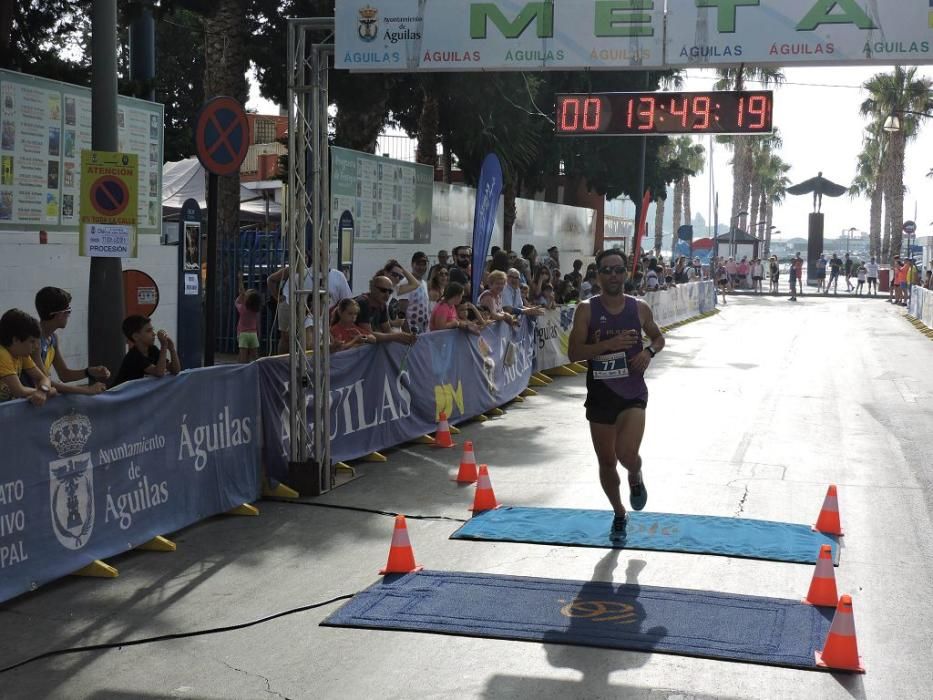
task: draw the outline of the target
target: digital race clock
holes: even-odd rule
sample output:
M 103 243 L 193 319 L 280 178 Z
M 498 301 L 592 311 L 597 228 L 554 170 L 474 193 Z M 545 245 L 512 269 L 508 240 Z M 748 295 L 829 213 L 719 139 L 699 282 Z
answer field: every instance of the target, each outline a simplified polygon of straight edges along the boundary
M 619 93 L 556 94 L 555 130 L 557 135 L 574 136 L 603 135 L 641 135 L 691 133 L 696 134 L 767 134 L 772 132 L 773 95 L 771 91 L 748 91 L 744 92 L 667 92 Z

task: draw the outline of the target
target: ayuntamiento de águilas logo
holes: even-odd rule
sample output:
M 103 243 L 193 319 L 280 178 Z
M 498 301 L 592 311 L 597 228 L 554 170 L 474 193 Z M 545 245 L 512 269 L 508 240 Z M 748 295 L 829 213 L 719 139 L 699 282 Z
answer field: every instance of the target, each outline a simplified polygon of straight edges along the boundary
M 370 42 L 374 41 L 378 35 L 378 10 L 368 5 L 358 10 L 359 19 L 358 30 L 358 35 L 363 41 Z
M 68 549 L 79 550 L 86 544 L 92 532 L 95 514 L 93 484 L 93 466 L 90 452 L 83 451 L 92 432 L 91 421 L 87 416 L 73 412 L 53 422 L 49 432 L 50 441 L 60 458 L 49 463 L 50 508 L 53 530 L 60 543 Z

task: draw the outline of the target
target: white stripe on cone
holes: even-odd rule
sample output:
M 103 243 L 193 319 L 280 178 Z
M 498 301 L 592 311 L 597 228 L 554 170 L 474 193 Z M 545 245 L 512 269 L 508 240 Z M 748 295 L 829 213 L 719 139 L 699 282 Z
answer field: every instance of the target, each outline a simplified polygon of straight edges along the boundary
M 834 579 L 834 567 L 832 561 L 831 555 L 825 557 L 821 554 L 816 564 L 815 575 L 816 578 L 830 579 Z
M 410 547 L 411 545 L 407 529 L 407 527 L 397 527 L 393 532 L 391 544 L 392 547 Z
M 842 637 L 856 637 L 854 622 L 854 617 L 850 608 L 840 607 L 837 611 L 833 618 L 829 632 L 830 636 L 834 635 Z

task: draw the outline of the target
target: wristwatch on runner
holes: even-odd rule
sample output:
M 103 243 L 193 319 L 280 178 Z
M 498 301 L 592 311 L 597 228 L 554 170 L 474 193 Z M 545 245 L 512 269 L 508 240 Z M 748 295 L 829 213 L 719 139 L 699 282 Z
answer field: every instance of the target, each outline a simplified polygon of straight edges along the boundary
M 656 356 L 657 352 L 650 345 L 645 348 L 650 354 L 653 359 Z

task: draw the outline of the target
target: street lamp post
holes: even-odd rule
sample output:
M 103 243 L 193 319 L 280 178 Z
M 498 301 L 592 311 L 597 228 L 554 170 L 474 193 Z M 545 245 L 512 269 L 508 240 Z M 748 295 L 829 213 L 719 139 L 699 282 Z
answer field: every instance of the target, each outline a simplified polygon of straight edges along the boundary
M 755 224 L 754 228 L 757 229 L 756 233 L 756 237 L 761 241 L 762 231 L 763 227 L 768 226 L 768 221 L 760 221 Z M 770 224 L 768 230 L 772 232 L 776 229 L 776 226 Z
M 764 255 L 767 258 L 770 254 L 770 240 L 766 246 L 766 249 Z M 772 238 L 777 236 L 777 235 L 781 233 L 782 232 L 778 229 L 771 231 Z
M 848 229 L 843 229 L 842 233 L 846 240 L 846 254 L 850 254 L 850 243 L 852 235 L 858 230 L 856 227 L 851 227 Z

